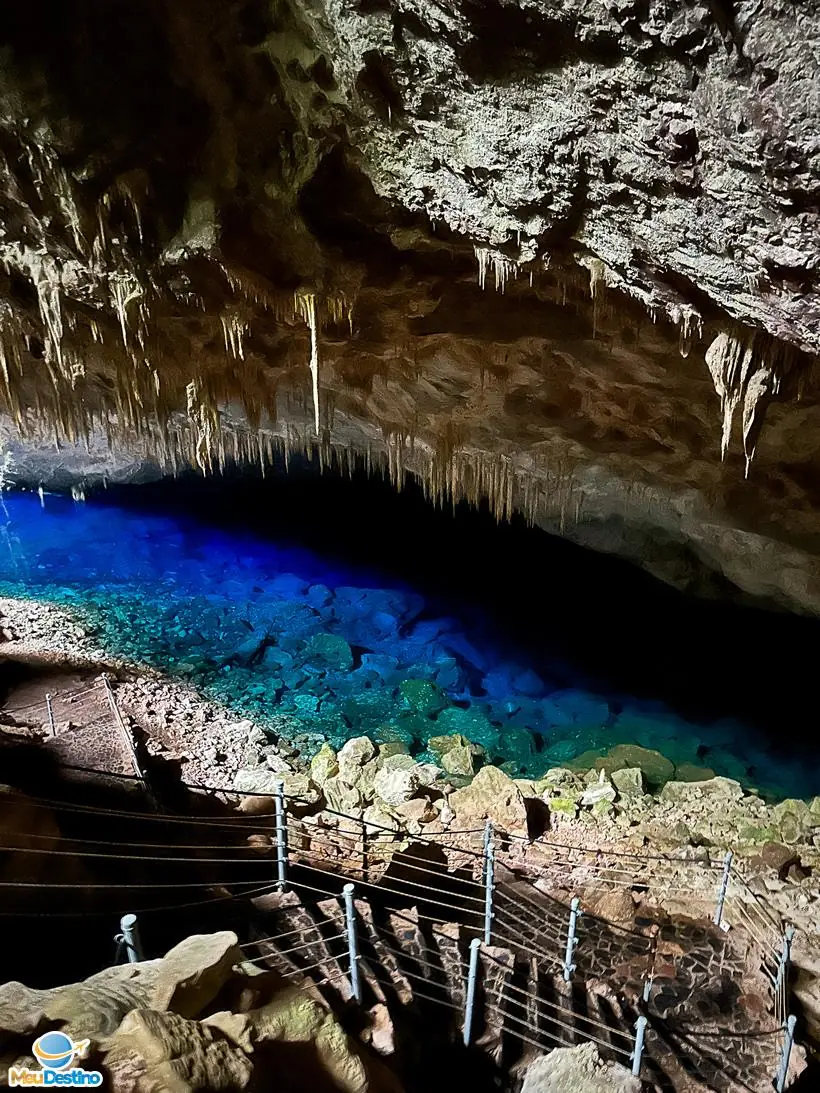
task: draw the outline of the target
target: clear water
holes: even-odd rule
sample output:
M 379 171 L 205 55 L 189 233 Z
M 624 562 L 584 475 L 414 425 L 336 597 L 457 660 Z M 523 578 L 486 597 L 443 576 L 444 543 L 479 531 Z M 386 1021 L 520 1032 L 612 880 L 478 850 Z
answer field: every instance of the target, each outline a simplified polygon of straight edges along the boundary
M 481 603 L 481 587 L 471 605 L 385 574 L 381 567 L 341 560 L 331 545 L 333 528 L 327 529 L 327 549 L 312 549 L 287 540 L 282 530 L 274 536 L 223 525 L 184 504 L 145 509 L 134 492 L 122 504 L 103 497 L 80 503 L 54 496 L 6 494 L 0 550 L 0 591 L 80 608 L 105 649 L 189 679 L 208 697 L 289 735 L 308 737 L 307 752 L 326 739 L 336 746 L 362 733 L 381 741 L 401 739 L 423 754 L 429 737 L 458 730 L 485 747 L 493 759 L 517 775 L 536 777 L 589 751 L 602 754 L 618 743 L 657 749 L 675 763 L 705 766 L 776 796 L 806 796 L 820 791 L 817 764 L 785 755 L 769 731 L 734 716 L 683 716 L 660 695 L 629 693 L 592 677 L 575 652 L 562 656 L 554 641 L 542 647 L 531 634 L 513 643 Z M 622 644 L 626 630 L 613 627 L 612 643 Z M 343 540 L 346 528 L 336 525 L 335 534 Z M 533 631 L 549 630 L 546 618 Z

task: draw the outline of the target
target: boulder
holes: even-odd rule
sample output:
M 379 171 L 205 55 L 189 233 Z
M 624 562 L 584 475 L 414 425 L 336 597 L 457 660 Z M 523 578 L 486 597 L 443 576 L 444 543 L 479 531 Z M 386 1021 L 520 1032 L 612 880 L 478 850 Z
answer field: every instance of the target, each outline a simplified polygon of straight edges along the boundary
M 475 771 L 475 757 L 470 746 L 458 745 L 447 750 L 441 757 L 441 765 L 448 774 L 464 777 L 471 777 Z
M 340 769 L 336 752 L 328 743 L 324 743 L 320 749 L 313 757 L 310 764 L 310 777 L 316 786 L 323 787 L 327 780 L 339 774 Z
M 40 990 L 28 987 L 18 981 L 11 981 L 0 986 L 0 1032 L 34 1037 L 47 1022 L 45 1007 L 53 992 L 49 990 Z
M 688 805 L 703 801 L 720 802 L 724 804 L 742 799 L 744 795 L 743 787 L 736 780 L 720 777 L 696 782 L 683 782 L 669 781 L 663 787 L 660 793 L 660 801 Z
M 441 735 L 430 737 L 428 741 L 428 750 L 440 758 L 452 749 L 459 747 L 469 747 L 470 741 L 460 733 L 450 733 L 452 734 Z
M 311 781 L 307 775 L 290 772 L 275 772 L 263 767 L 251 770 L 245 769 L 238 770 L 234 779 L 234 791 L 250 795 L 239 805 L 242 812 L 270 814 L 276 809 L 274 799 L 280 780 L 284 785 L 284 792 L 290 809 L 295 812 L 302 812 L 317 805 L 321 800 L 321 792 Z
M 234 966 L 243 960 L 236 935 L 228 930 L 216 933 L 190 936 L 169 951 L 160 962 L 149 1004 L 152 1009 L 172 1011 L 184 1017 L 194 1017 L 212 1001 L 230 977 Z
M 344 1093 L 366 1093 L 368 1086 L 368 1072 L 363 1060 L 355 1050 L 350 1040 L 332 1015 L 306 993 L 296 988 L 285 988 L 270 1003 L 246 1014 L 254 1042 L 259 1045 L 275 1042 L 290 1043 L 313 1043 L 320 1070 L 311 1082 L 309 1054 L 300 1055 L 300 1086 L 306 1090 L 312 1088 L 327 1088 L 329 1076 L 332 1086 Z
M 372 835 L 377 834 L 384 829 L 395 831 L 399 831 L 399 824 L 392 812 L 388 811 L 379 804 L 372 804 L 364 811 L 363 818 L 364 822 L 368 825 L 366 829 L 367 833 Z
M 775 842 L 767 842 L 762 846 L 757 854 L 749 858 L 746 863 L 749 869 L 765 873 L 775 872 L 780 880 L 785 880 L 792 866 L 801 866 L 799 855 L 794 849 Z
M 629 890 L 622 888 L 618 888 L 608 891 L 596 892 L 593 897 L 585 902 L 584 910 L 608 922 L 631 927 L 634 923 L 636 912 L 636 905 Z
M 578 816 L 578 806 L 576 798 L 558 797 L 553 798 L 551 797 L 546 800 L 550 811 L 557 814 L 573 818 Z
M 574 1048 L 557 1048 L 537 1059 L 526 1068 L 521 1093 L 641 1093 L 642 1084 L 640 1079 L 632 1076 L 629 1070 L 620 1064 L 603 1060 L 594 1044 L 586 1043 Z
M 395 806 L 394 811 L 406 823 L 419 825 L 431 822 L 437 818 L 437 812 L 433 809 L 430 799 L 426 797 L 415 798 Z
M 415 763 L 415 771 L 421 785 L 425 788 L 431 786 L 439 779 L 443 777 L 443 772 L 441 768 L 431 763 Z
M 353 654 L 350 646 L 346 640 L 338 635 L 326 633 L 320 633 L 312 636 L 305 647 L 305 658 L 307 662 L 321 667 L 338 671 L 349 671 L 353 665 Z
M 560 791 L 562 796 L 568 795 L 568 791 L 581 793 L 582 783 L 577 773 L 564 767 L 554 767 L 547 770 L 542 780 L 545 784 L 545 788 L 552 788 Z
M 328 809 L 345 814 L 359 815 L 363 804 L 363 800 L 359 789 L 351 785 L 342 779 L 340 774 L 326 780 L 323 789 L 326 804 Z
M 446 697 L 437 685 L 431 681 L 423 679 L 407 679 L 400 684 L 399 690 L 402 697 L 413 709 L 426 716 L 431 716 L 444 708 L 447 703 Z
M 161 961 L 154 960 L 133 964 L 119 965 L 105 969 L 81 982 L 38 991 L 13 980 L 0 986 L 0 1031 L 33 1037 L 42 1028 L 58 1022 L 67 1034 L 94 1039 L 111 1034 L 128 1011 L 147 1004 L 152 993 Z
M 417 764 L 409 756 L 398 755 L 387 758 L 376 773 L 373 784 L 373 789 L 376 797 L 389 806 L 399 805 L 411 799 L 422 785 Z
M 606 779 L 604 771 L 601 771 L 596 782 L 590 785 L 583 793 L 580 800 L 580 804 L 584 807 L 590 807 L 598 805 L 602 802 L 610 804 L 615 801 L 617 794 L 614 786 Z
M 621 796 L 641 796 L 645 793 L 644 784 L 644 777 L 641 768 L 622 768 L 611 773 L 611 780 L 616 789 Z
M 548 793 L 549 787 L 544 779 L 515 778 L 514 781 L 522 794 L 526 798 L 541 798 L 543 794 Z
M 349 739 L 338 752 L 339 777 L 350 785 L 357 785 L 360 781 L 362 769 L 376 757 L 376 749 L 372 741 L 366 735 Z
M 457 818 L 459 825 L 468 828 L 481 826 L 487 818 L 502 829 L 509 832 L 527 834 L 527 813 L 524 798 L 512 778 L 497 767 L 485 766 L 476 775 L 471 784 L 450 794 L 449 804 Z

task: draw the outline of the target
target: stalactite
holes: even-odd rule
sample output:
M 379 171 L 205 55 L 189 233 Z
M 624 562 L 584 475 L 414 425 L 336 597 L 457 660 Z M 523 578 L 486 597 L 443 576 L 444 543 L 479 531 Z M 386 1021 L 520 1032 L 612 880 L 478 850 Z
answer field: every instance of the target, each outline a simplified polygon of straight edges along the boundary
M 483 290 L 486 286 L 487 271 L 492 268 L 495 288 L 503 294 L 508 280 L 517 278 L 518 272 L 518 264 L 505 256 L 487 248 L 475 245 L 474 250 L 478 265 L 478 284 Z
M 140 283 L 132 273 L 112 272 L 108 278 L 111 302 L 119 323 L 124 347 L 128 350 L 128 317 L 127 313 L 128 305 L 142 296 L 144 291 Z
M 730 444 L 733 422 L 738 406 L 742 406 L 742 433 L 745 458 L 745 472 L 748 477 L 768 404 L 780 392 L 782 383 L 794 366 L 794 356 L 788 348 L 761 332 L 739 327 L 719 334 L 706 351 L 706 359 L 716 391 L 721 401 L 722 426 L 721 457 L 725 459 Z
M 311 372 L 315 434 L 318 438 L 320 431 L 319 372 L 318 333 L 316 310 L 316 296 L 312 293 L 297 293 L 294 298 L 294 304 L 299 314 L 309 329 L 311 342 L 311 348 L 309 368 Z
M 47 255 L 32 257 L 30 269 L 37 293 L 40 316 L 43 324 L 46 359 L 57 363 L 58 368 L 62 371 L 63 367 L 62 347 L 63 329 L 60 293 L 60 272 L 54 259 Z
M 234 312 L 220 316 L 220 321 L 222 328 L 225 347 L 226 351 L 237 360 L 244 360 L 244 339 L 250 331 L 250 325 L 246 318 Z
M 669 313 L 673 323 L 679 327 L 679 351 L 682 357 L 686 358 L 690 354 L 694 333 L 701 339 L 703 332 L 703 321 L 699 312 L 689 304 L 673 305 Z

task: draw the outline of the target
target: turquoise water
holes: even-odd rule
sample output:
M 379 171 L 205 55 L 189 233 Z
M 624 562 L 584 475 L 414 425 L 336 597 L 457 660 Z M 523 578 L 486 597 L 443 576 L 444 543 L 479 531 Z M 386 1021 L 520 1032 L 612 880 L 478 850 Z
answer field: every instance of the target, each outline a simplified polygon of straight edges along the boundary
M 105 649 L 188 679 L 205 695 L 286 734 L 308 736 L 307 752 L 327 738 L 336 746 L 362 733 L 381 741 L 400 739 L 421 754 L 431 736 L 458 730 L 485 747 L 491 759 L 517 775 L 537 776 L 588 751 L 603 753 L 616 744 L 631 743 L 660 750 L 675 763 L 705 766 L 780 796 L 817 793 L 816 766 L 781 756 L 766 733 L 736 717 L 686 718 L 661 697 L 632 694 L 591 682 L 584 665 L 532 646 L 534 637 L 513 645 L 481 607 L 439 595 L 373 567 L 340 560 L 329 541 L 326 551 L 211 521 L 201 511 L 166 504 L 163 511 L 97 498 L 81 504 L 59 497 L 6 493 L 0 554 L 0 593 L 33 597 L 80 609 Z M 622 643 L 624 634 L 613 631 L 613 642 Z

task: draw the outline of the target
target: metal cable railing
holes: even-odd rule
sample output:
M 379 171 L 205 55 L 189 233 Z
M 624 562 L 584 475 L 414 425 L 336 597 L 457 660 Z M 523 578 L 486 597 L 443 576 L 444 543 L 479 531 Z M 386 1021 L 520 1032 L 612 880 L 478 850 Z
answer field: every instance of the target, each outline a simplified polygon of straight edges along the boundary
M 562 969 L 566 981 L 574 970 L 573 951 L 579 939 L 571 916 L 563 965 L 560 956 L 568 907 L 533 887 L 530 894 L 523 890 L 534 872 L 544 878 L 555 872 L 554 883 L 559 890 L 595 890 L 597 886 L 658 891 L 665 897 L 686 893 L 687 899 L 713 903 L 712 886 L 717 890 L 714 923 L 726 925 L 725 910 L 732 914 L 760 953 L 761 973 L 770 986 L 773 1012 L 779 1028 L 786 1025 L 789 952 L 775 915 L 762 902 L 728 856 L 721 871 L 716 863 L 659 855 L 644 855 L 600 848 L 573 847 L 546 840 L 528 840 L 498 832 L 501 847 L 493 848 L 493 831 L 485 829 L 483 850 L 459 845 L 458 838 L 471 839 L 482 831 L 470 828 L 415 836 L 338 812 L 330 813 L 347 826 L 330 827 L 288 814 L 287 803 L 303 799 L 286 797 L 282 787 L 273 797 L 285 822 L 234 817 L 179 816 L 123 809 L 103 809 L 41 798 L 24 798 L 29 805 L 81 816 L 92 815 L 137 823 L 158 822 L 203 832 L 204 827 L 245 837 L 264 836 L 266 844 L 117 843 L 120 849 L 156 851 L 148 854 L 113 854 L 104 849 L 77 849 L 113 846 L 101 840 L 64 840 L 73 848 L 14 846 L 4 848 L 17 855 L 71 855 L 79 858 L 132 860 L 136 863 L 223 864 L 269 866 L 272 852 L 280 866 L 279 881 L 264 885 L 248 880 L 159 883 L 153 880 L 115 885 L 81 884 L 41 881 L 2 881 L 0 887 L 112 889 L 227 888 L 233 891 L 214 900 L 290 887 L 317 896 L 339 899 L 338 885 L 354 875 L 357 889 L 366 892 L 390 913 L 406 913 L 407 902 L 445 912 L 445 919 L 415 907 L 414 923 L 442 924 L 473 918 L 472 930 L 490 940 L 493 932 L 521 958 L 536 955 L 551 972 Z M 563 1021 L 560 1013 L 509 984 L 504 1004 L 525 1009 L 524 1034 L 532 1038 L 540 1033 L 528 1023 L 531 1013 L 546 1021 Z M 641 934 L 598 918 L 590 918 L 590 927 L 580 933 L 584 944 L 595 945 L 595 930 L 637 937 Z M 466 856 L 482 867 L 481 878 L 450 870 L 451 857 Z M 281 957 L 346 937 L 339 934 L 330 939 L 317 938 L 278 952 Z M 412 845 L 433 848 L 443 858 L 437 863 L 408 848 Z M 510 873 L 512 884 L 494 878 L 493 862 Z M 571 1031 L 586 1023 L 595 1028 L 594 1020 L 574 1013 Z M 624 1030 L 601 1025 L 609 1036 L 624 1037 Z M 304 974 L 331 958 L 289 973 Z M 278 940 L 273 934 L 264 942 L 248 942 L 245 948 Z M 402 868 L 396 876 L 389 872 L 394 863 Z M 166 852 L 182 850 L 201 852 L 187 855 Z M 208 857 L 205 851 L 218 852 L 221 857 Z M 351 956 L 351 978 L 357 964 Z M 268 953 L 250 960 L 266 961 Z M 288 846 L 290 840 L 308 844 Z

